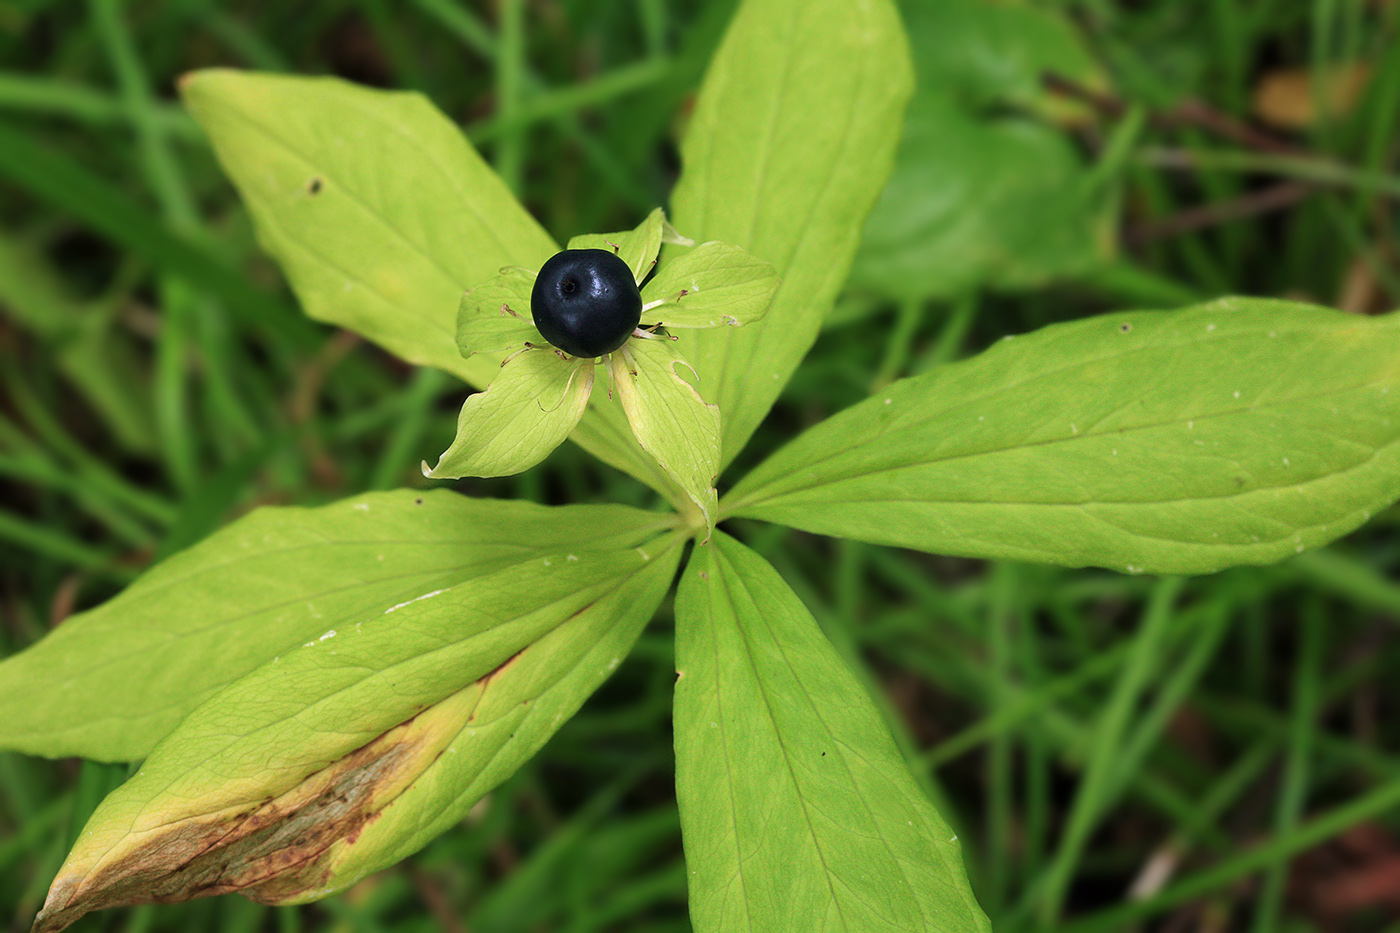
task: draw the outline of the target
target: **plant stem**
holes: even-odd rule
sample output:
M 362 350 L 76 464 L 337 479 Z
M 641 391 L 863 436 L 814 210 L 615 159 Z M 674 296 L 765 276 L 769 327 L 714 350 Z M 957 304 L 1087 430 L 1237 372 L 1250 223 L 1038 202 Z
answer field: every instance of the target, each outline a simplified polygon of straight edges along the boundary
M 1310 182 L 1396 196 L 1400 196 L 1400 178 L 1383 173 L 1368 171 L 1332 161 L 1315 157 L 1233 150 L 1191 150 L 1149 148 L 1138 152 L 1135 159 L 1141 164 L 1169 169 L 1231 171 L 1274 175 Z

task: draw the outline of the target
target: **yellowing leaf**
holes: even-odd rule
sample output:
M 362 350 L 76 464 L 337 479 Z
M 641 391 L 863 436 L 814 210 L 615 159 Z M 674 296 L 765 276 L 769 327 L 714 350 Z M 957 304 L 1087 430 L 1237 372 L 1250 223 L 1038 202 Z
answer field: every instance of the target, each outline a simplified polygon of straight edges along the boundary
M 51 888 L 35 930 L 58 931 L 87 911 L 120 904 L 187 899 L 234 890 L 270 904 L 306 900 L 349 885 L 369 871 L 403 857 L 426 841 L 422 815 L 451 808 L 457 814 L 526 759 L 614 666 L 592 653 L 603 633 L 619 628 L 607 651 L 624 652 L 661 600 L 675 565 L 675 536 L 649 554 L 639 550 L 558 553 L 417 598 L 339 630 L 332 630 L 259 668 L 209 699 L 156 748 L 137 775 L 107 798 L 90 820 Z M 410 819 L 368 838 L 364 832 L 411 790 L 417 800 Z M 514 733 L 474 744 L 476 728 L 493 728 L 541 700 L 552 716 L 516 716 Z M 454 756 L 474 759 L 466 772 L 440 768 L 426 785 L 417 783 L 451 747 Z
M 432 365 L 470 379 L 471 375 L 454 344 L 456 309 L 462 289 L 486 280 L 508 263 L 536 269 L 556 247 L 456 127 L 419 94 L 371 90 L 344 81 L 215 70 L 192 73 L 180 83 L 183 99 L 213 143 L 221 164 L 236 183 L 257 225 L 260 244 L 279 261 L 308 315 L 353 329 L 410 362 Z
M 1309 69 L 1281 69 L 1265 73 L 1253 90 L 1252 110 L 1260 120 L 1290 130 L 1301 130 L 1309 128 L 1324 120 L 1335 121 L 1347 116 L 1359 101 L 1371 77 L 1373 67 L 1365 61 L 1336 66 L 1319 74 Z
M 237 678 L 331 629 L 340 629 L 425 593 L 464 584 L 483 575 L 565 548 L 630 547 L 654 535 L 674 517 L 610 504 L 547 508 L 523 501 L 475 500 L 444 490 L 403 490 L 362 495 L 315 508 L 264 507 L 156 566 L 124 592 L 101 606 L 71 617 L 35 645 L 0 662 L 0 748 L 53 757 L 79 755 L 104 761 L 140 761 L 196 707 Z
M 255 223 L 260 244 L 277 260 L 308 316 L 354 330 L 410 362 L 435 366 L 483 388 L 496 377 L 498 361 L 480 354 L 465 360 L 456 347 L 458 309 L 463 290 L 489 279 L 505 265 L 537 270 L 558 248 L 452 123 L 420 94 L 377 90 L 338 80 L 207 69 L 187 76 L 181 81 L 181 96 L 210 139 L 222 167 L 234 182 Z M 680 496 L 637 446 L 614 408 L 600 408 L 580 423 L 571 437 L 599 458 L 676 499 Z

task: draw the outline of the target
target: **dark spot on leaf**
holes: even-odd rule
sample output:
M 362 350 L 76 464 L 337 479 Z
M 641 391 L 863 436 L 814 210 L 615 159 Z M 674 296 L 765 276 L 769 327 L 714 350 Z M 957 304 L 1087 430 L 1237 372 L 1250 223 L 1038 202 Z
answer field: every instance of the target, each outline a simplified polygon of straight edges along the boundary
M 315 196 L 321 192 L 323 185 L 322 179 L 318 176 L 313 176 L 307 184 L 307 190 L 310 195 Z
M 415 505 L 422 505 L 424 501 L 421 497 L 415 499 Z
M 1120 332 L 1125 334 L 1131 332 L 1132 328 L 1132 324 L 1124 322 L 1119 327 Z

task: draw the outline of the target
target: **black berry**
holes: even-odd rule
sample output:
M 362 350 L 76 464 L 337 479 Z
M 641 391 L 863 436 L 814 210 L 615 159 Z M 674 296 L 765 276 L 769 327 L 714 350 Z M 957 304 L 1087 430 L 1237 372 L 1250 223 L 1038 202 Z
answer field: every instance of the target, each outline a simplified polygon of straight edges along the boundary
M 562 250 L 543 264 L 534 285 L 531 297 L 531 313 L 536 327 L 550 344 L 572 356 L 590 358 L 601 356 L 621 347 L 639 324 L 642 304 L 639 290 L 629 266 L 613 252 L 600 249 Z

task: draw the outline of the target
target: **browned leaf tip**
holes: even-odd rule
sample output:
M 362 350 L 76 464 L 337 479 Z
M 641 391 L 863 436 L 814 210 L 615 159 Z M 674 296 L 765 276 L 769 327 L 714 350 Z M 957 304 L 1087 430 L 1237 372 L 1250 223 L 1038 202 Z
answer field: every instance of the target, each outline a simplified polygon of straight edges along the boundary
M 175 902 L 234 892 L 264 904 L 286 903 L 327 888 L 340 846 L 353 845 L 364 828 L 435 760 L 458 731 L 436 713 L 453 704 L 453 698 L 398 726 L 337 761 L 308 776 L 292 789 L 251 809 L 188 817 L 151 832 L 148 839 L 113 862 L 102 863 L 91 874 L 59 875 L 33 925 L 31 933 L 58 933 L 91 910 L 146 903 Z

